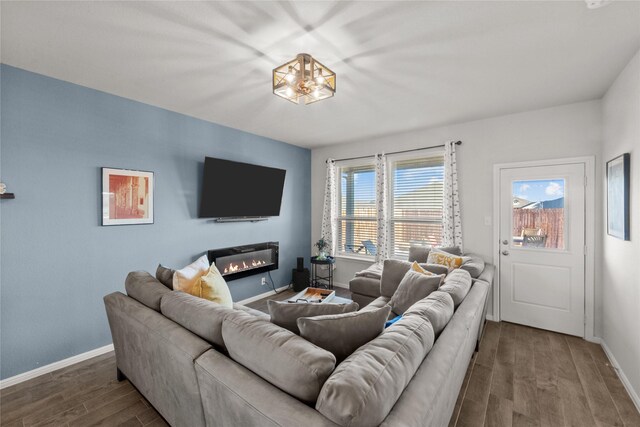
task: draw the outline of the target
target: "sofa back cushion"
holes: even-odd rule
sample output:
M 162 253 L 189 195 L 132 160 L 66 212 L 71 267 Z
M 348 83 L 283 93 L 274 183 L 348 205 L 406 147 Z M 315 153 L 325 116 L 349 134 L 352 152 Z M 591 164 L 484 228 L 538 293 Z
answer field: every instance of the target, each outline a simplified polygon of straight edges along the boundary
M 289 330 L 299 335 L 300 333 L 297 323 L 297 320 L 302 317 L 312 317 L 316 316 L 348 313 L 357 311 L 359 307 L 357 303 L 353 302 L 347 304 L 317 303 L 292 303 L 270 300 L 268 300 L 268 307 L 271 318 L 271 322 L 281 327 Z
M 173 292 L 162 284 L 154 277 L 147 272 L 143 271 L 135 271 L 129 273 L 125 281 L 125 288 L 128 296 L 129 296 L 148 307 L 159 312 L 161 300 L 164 295 Z
M 389 303 L 391 305 L 392 311 L 398 315 L 404 314 L 406 310 L 418 301 L 426 297 L 431 293 L 438 289 L 444 277 L 443 275 L 426 275 L 411 269 L 404 276 Z
M 175 291 L 163 296 L 161 303 L 161 311 L 164 316 L 172 320 L 197 335 L 209 342 L 216 345 L 221 348 L 225 348 L 224 341 L 222 335 L 222 325 L 224 317 L 233 311 L 233 310 L 216 303 L 179 291 Z
M 155 277 L 164 285 L 169 289 L 173 290 L 173 277 L 175 273 L 175 270 L 164 266 L 159 264 L 157 268 Z
M 482 257 L 476 254 L 466 254 L 463 258 L 463 263 L 460 267 L 460 269 L 465 270 L 469 272 L 472 278 L 478 278 L 481 274 L 485 267 L 485 263 Z
M 293 333 L 266 320 L 241 311 L 235 311 L 224 318 L 222 329 L 222 335 L 229 354 L 232 359 L 287 393 L 305 402 L 315 402 L 323 385 L 335 368 L 336 360 L 333 354 L 318 347 Z
M 300 332 L 300 336 L 320 347 L 329 351 L 335 355 L 338 364 L 350 355 L 358 348 L 377 337 L 384 329 L 391 307 L 386 305 L 376 310 L 359 311 L 341 314 L 299 318 L 297 322 Z
M 432 347 L 434 340 L 434 332 L 428 319 L 423 316 L 412 314 L 404 316 L 375 339 L 361 347 L 339 365 L 323 386 L 316 404 L 316 409 L 326 417 L 340 426 L 361 427 L 379 425 L 387 415 Z
M 472 284 L 472 280 L 470 274 L 466 270 L 456 269 L 446 276 L 439 290 L 448 293 L 452 298 L 456 308 L 466 296 L 470 289 Z
M 429 294 L 426 298 L 422 299 L 414 304 L 405 311 L 403 315 L 411 315 L 413 314 L 427 317 L 431 323 L 436 337 L 442 332 L 452 317 L 454 312 L 454 303 L 452 298 L 448 293 L 440 291 L 436 291 Z
M 411 245 L 409 249 L 409 253 L 408 260 L 411 262 L 416 261 L 419 263 L 427 263 L 429 253 L 432 248 L 431 246 L 417 245 Z M 449 253 L 455 255 L 463 255 L 459 247 L 456 246 L 452 247 L 440 247 L 436 249 L 438 249 Z

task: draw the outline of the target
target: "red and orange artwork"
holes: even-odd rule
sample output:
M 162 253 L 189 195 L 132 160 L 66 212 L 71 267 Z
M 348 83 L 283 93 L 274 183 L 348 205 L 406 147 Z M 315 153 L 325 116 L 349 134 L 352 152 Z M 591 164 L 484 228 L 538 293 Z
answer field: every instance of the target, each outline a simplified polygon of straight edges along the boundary
M 102 225 L 148 224 L 153 222 L 153 172 L 148 172 L 103 168 L 103 194 Z
M 136 219 L 149 217 L 149 178 L 145 177 L 118 175 L 109 175 L 109 218 L 114 219 Z

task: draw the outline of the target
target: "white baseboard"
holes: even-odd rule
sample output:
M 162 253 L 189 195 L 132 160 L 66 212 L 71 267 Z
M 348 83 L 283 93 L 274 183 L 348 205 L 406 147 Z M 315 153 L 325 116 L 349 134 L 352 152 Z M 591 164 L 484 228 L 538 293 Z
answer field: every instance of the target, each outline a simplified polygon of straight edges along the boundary
M 633 388 L 631 384 L 626 376 L 620 367 L 616 359 L 604 340 L 598 338 L 599 342 L 603 348 L 607 356 L 618 376 L 636 407 L 640 413 L 640 398 L 637 392 Z
M 349 285 L 348 284 L 333 282 L 334 287 L 344 288 L 345 289 L 349 289 Z
M 114 350 L 113 343 L 105 346 L 74 356 L 34 369 L 0 381 L 0 389 L 15 385 L 34 378 L 92 358 L 109 352 Z
M 493 315 L 491 314 L 487 314 L 486 316 L 486 320 L 492 321 L 496 321 Z
M 271 296 L 276 294 L 277 293 L 272 290 L 256 295 L 252 297 L 250 297 L 240 301 L 236 301 L 236 303 L 241 305 L 245 305 L 258 300 L 262 299 L 266 297 Z M 276 289 L 278 292 L 286 289 L 290 286 L 288 285 L 284 286 Z

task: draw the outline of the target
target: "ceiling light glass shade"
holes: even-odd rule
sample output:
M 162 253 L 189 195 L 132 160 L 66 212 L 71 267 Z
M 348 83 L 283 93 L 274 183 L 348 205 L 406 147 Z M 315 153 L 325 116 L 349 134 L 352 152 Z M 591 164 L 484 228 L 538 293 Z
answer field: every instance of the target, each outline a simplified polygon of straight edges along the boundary
M 302 100 L 305 105 L 325 99 L 334 96 L 336 89 L 336 74 L 307 54 L 298 54 L 296 58 L 278 67 L 273 70 L 273 93 L 294 103 L 299 104 Z

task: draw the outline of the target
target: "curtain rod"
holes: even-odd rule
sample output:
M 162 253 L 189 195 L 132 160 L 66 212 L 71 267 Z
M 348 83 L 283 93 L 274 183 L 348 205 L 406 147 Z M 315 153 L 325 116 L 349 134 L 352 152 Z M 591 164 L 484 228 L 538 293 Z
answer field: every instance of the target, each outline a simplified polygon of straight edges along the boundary
M 399 151 L 384 153 L 391 155 L 396 154 L 400 154 L 409 152 L 425 150 L 427 149 L 444 147 L 446 145 L 444 144 L 440 144 L 442 145 L 438 145 L 427 147 L 412 149 Z M 375 155 L 366 155 L 364 156 L 352 157 L 348 158 L 334 159 L 334 161 L 343 161 L 352 160 L 375 157 Z M 457 145 L 461 145 L 463 141 L 456 141 L 455 144 Z

